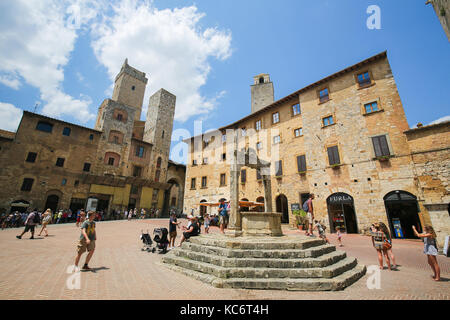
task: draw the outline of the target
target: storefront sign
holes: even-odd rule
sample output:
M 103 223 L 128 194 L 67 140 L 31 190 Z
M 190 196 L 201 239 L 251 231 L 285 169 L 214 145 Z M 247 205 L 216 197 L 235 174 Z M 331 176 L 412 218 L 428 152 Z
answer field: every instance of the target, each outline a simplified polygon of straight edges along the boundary
M 344 193 L 338 193 L 331 195 L 328 199 L 328 203 L 332 204 L 336 204 L 353 203 L 353 198 L 350 196 Z

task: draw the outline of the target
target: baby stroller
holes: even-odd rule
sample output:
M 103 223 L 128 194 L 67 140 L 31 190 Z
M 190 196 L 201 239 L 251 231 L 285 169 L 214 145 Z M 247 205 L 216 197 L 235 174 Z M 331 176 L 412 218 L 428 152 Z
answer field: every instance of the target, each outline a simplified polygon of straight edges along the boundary
M 157 248 L 159 249 L 159 253 L 161 254 L 165 254 L 167 252 L 167 248 L 169 243 L 168 238 L 168 232 L 167 228 L 157 228 L 153 230 L 155 235 L 153 240 L 157 243 Z M 152 252 L 156 251 L 154 247 Z
M 149 233 L 147 229 L 147 233 L 143 233 L 143 231 L 141 231 L 141 235 L 140 238 L 142 241 L 144 245 L 142 249 L 141 247 L 141 251 L 145 251 L 149 252 L 151 251 L 153 252 L 157 249 L 153 248 L 152 247 L 152 241 Z

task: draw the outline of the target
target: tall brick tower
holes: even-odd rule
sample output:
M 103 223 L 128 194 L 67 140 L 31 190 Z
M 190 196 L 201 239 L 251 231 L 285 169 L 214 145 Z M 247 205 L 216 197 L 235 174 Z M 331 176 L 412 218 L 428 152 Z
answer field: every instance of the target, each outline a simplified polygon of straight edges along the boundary
M 254 83 L 251 87 L 251 112 L 253 113 L 274 102 L 274 89 L 273 84 L 270 80 L 269 74 L 261 74 L 254 77 Z
M 152 176 L 155 177 L 155 181 L 165 181 L 166 178 L 168 162 L 170 153 L 171 137 L 175 110 L 176 96 L 163 89 L 161 89 L 150 97 L 144 132 L 144 136 L 143 140 L 153 144 L 152 153 Z M 158 158 L 162 159 L 158 162 Z
M 144 72 L 141 72 L 134 68 L 128 65 L 128 61 L 126 58 L 119 73 L 115 79 L 114 92 L 113 90 L 112 100 L 131 107 L 135 109 L 134 118 L 135 121 L 139 121 L 140 119 L 145 91 L 145 88 L 148 81 L 146 77 Z

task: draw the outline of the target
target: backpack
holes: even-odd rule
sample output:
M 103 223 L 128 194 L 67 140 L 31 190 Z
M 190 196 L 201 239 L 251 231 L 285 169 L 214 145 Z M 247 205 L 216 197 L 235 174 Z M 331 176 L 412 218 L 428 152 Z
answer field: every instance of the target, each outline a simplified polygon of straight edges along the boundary
M 308 201 L 309 199 L 305 201 L 302 207 L 302 209 L 306 212 L 310 211 L 309 210 Z
M 37 223 L 36 224 L 40 223 L 40 217 L 38 212 L 34 212 L 33 221 L 33 223 Z

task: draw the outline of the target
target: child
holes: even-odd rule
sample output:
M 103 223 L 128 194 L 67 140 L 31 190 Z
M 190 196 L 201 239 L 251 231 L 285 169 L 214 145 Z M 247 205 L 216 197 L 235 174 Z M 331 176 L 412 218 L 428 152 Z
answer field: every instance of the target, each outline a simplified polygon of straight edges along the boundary
M 436 239 L 436 235 L 433 227 L 427 225 L 425 228 L 425 233 L 419 234 L 414 226 L 412 226 L 413 231 L 416 236 L 424 239 L 424 252 L 427 256 L 428 260 L 428 263 L 432 269 L 434 274 L 432 277 L 434 281 L 440 281 L 440 270 L 437 259 L 438 251 Z
M 204 218 L 204 222 L 205 232 L 206 234 L 209 233 L 210 219 L 211 221 L 209 214 L 206 214 Z
M 329 243 L 329 241 L 326 236 L 325 233 L 325 227 L 319 221 L 315 220 L 314 219 L 315 224 L 314 229 L 317 229 L 320 238 L 326 241 L 326 243 Z
M 342 239 L 342 234 L 340 230 L 340 227 L 336 227 L 337 238 L 339 243 L 339 247 L 340 247 L 344 246 L 342 244 L 341 237 Z

